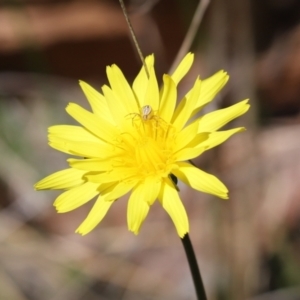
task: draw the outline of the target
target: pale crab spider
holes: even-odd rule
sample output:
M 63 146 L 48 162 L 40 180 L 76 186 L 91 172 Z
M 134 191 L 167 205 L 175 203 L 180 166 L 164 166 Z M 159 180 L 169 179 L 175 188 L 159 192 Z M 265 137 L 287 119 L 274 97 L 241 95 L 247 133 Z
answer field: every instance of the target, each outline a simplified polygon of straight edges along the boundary
M 141 114 L 142 119 L 145 121 L 151 119 L 153 116 L 153 111 L 151 106 L 150 105 L 146 105 L 142 107 L 141 110 L 142 113 Z
M 150 105 L 146 105 L 141 108 L 141 113 L 131 113 L 127 116 L 132 115 L 133 115 L 132 120 L 133 122 L 135 118 L 138 117 L 143 121 L 145 122 L 152 119 L 157 119 L 160 117 L 155 116 L 152 108 Z
M 167 132 L 171 126 L 171 125 L 166 123 L 161 117 L 156 115 L 155 112 L 150 105 L 145 105 L 140 108 L 141 113 L 131 113 L 128 115 L 132 115 L 132 125 L 135 126 L 139 127 L 141 124 L 145 131 L 146 128 L 144 125 L 150 121 L 154 121 L 156 123 L 152 123 L 151 126 L 155 131 L 155 135 L 156 137 L 157 133 L 156 129 L 161 128 L 163 128 L 164 134 L 167 134 Z M 139 125 L 134 122 L 137 117 L 139 119 L 141 123 Z

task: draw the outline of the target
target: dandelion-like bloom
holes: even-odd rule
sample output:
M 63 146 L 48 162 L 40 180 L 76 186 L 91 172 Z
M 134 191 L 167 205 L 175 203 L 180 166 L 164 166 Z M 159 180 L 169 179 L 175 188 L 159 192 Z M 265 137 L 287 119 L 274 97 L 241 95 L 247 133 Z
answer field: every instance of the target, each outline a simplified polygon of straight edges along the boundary
M 150 207 L 157 199 L 172 219 L 180 237 L 189 232 L 189 224 L 187 215 L 178 193 L 178 189 L 172 179 L 176 177 L 196 190 L 215 195 L 224 199 L 228 199 L 228 189 L 216 177 L 197 168 L 188 161 L 222 143 L 235 133 L 243 131 L 243 127 L 222 131 L 216 131 L 230 121 L 245 113 L 249 107 L 247 99 L 227 108 L 215 111 L 189 121 L 197 112 L 212 100 L 228 80 L 228 75 L 222 70 L 202 82 L 198 77 L 193 86 L 176 107 L 177 85 L 189 70 L 193 62 L 193 54 L 188 53 L 172 75 L 163 75 L 163 89 L 159 90 L 154 68 L 154 55 L 148 56 L 145 61 L 149 75 L 143 67 L 135 79 L 131 88 L 120 69 L 115 65 L 107 67 L 107 74 L 110 86 L 104 85 L 101 94 L 81 80 L 80 85 L 92 108 L 92 113 L 74 103 L 69 104 L 65 110 L 82 126 L 60 125 L 49 127 L 49 143 L 51 147 L 77 157 L 68 159 L 70 168 L 55 173 L 39 181 L 35 186 L 36 190 L 47 189 L 61 189 L 66 190 L 55 200 L 54 205 L 59 213 L 64 213 L 78 208 L 97 196 L 96 202 L 87 217 L 75 232 L 86 235 L 103 219 L 110 207 L 117 199 L 130 192 L 127 211 L 128 229 L 137 234 L 148 213 Z

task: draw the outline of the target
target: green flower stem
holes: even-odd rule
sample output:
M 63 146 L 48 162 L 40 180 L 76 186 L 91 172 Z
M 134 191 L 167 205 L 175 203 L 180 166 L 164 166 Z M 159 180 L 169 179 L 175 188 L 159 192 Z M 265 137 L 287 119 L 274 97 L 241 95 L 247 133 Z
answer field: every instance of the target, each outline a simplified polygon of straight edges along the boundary
M 200 272 L 195 255 L 192 244 L 191 242 L 188 234 L 187 234 L 180 240 L 182 240 L 185 251 L 188 261 L 193 280 L 196 292 L 197 298 L 197 300 L 207 300 L 207 298 L 204 287 Z

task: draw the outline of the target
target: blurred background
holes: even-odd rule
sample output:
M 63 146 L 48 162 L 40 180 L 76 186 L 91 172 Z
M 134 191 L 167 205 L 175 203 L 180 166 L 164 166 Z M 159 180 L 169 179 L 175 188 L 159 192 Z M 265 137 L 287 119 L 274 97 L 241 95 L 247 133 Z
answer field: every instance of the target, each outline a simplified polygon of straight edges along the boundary
M 87 215 L 92 203 L 66 214 L 57 214 L 52 205 L 59 192 L 47 191 L 35 192 L 32 185 L 44 176 L 66 167 L 67 156 L 52 149 L 47 144 L 47 127 L 56 124 L 75 124 L 64 109 L 69 101 L 88 107 L 78 84 L 78 79 L 85 80 L 98 89 L 106 82 L 105 66 L 115 63 L 121 68 L 131 83 L 141 66 L 131 42 L 126 24 L 117 0 L 2 0 L 0 4 L 0 289 L 0 300 L 16 300 L 173 299 L 195 299 L 194 289 L 182 245 L 168 216 L 158 204 L 154 205 L 138 237 L 127 231 L 126 220 L 126 199 L 120 199 L 112 208 L 102 223 L 86 237 L 73 233 Z M 190 42 L 195 58 L 194 66 L 179 87 L 179 94 L 183 96 L 199 73 L 203 79 L 223 68 L 230 74 L 230 81 L 216 99 L 204 112 L 230 105 L 247 98 L 251 98 L 251 110 L 228 127 L 247 126 L 247 131 L 232 138 L 224 144 L 200 157 L 195 163 L 204 170 L 216 174 L 230 189 L 230 201 L 225 201 L 192 190 L 180 184 L 181 195 L 190 219 L 191 237 L 210 300 L 300 300 L 300 127 L 300 1 L 293 0 L 211 0 L 195 37 Z M 183 41 L 199 4 L 199 0 L 131 0 L 126 2 L 141 48 L 145 55 L 155 53 L 158 78 L 168 72 Z

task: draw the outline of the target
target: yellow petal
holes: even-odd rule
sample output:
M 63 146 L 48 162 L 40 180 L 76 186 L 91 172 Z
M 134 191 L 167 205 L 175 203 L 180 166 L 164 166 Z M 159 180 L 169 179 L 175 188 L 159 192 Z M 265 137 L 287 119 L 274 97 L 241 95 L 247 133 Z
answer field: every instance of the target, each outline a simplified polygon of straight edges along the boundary
M 136 97 L 138 101 L 140 108 L 145 105 L 144 104 L 144 100 L 148 84 L 149 79 L 144 67 L 143 65 L 139 73 L 135 79 L 133 83 L 133 90 Z M 154 56 L 153 54 L 148 56 L 145 59 L 145 63 L 149 72 L 154 66 Z
M 104 85 L 102 88 L 102 90 L 107 100 L 108 105 L 110 112 L 113 117 L 115 123 L 118 124 L 122 123 L 125 117 L 131 113 L 131 112 L 126 109 L 123 105 L 122 102 L 124 102 L 124 99 L 123 101 L 119 101 L 119 100 L 108 86 Z
M 200 155 L 205 151 L 205 147 L 194 147 L 192 148 L 186 148 L 182 149 L 175 154 L 174 156 L 177 162 L 178 161 L 184 161 L 192 159 L 199 156 Z
M 109 110 L 107 104 L 105 97 L 84 81 L 79 81 L 79 83 L 86 97 L 89 102 L 94 113 L 99 117 L 100 117 L 113 124 L 114 123 Z
M 203 143 L 206 142 L 208 140 L 210 133 L 199 133 L 194 136 L 194 138 L 185 146 L 188 148 L 197 148 L 199 147 L 206 148 L 207 143 Z
M 227 108 L 218 110 L 207 114 L 200 118 L 199 121 L 199 132 L 210 132 L 215 131 L 222 127 L 229 122 L 234 119 L 242 115 L 247 112 L 250 106 L 247 102 L 249 100 L 245 100 L 238 103 Z
M 144 193 L 143 192 L 143 186 L 141 185 L 137 185 L 136 187 L 132 192 L 128 202 L 127 217 L 128 229 L 134 233 L 134 234 L 138 234 L 141 226 L 143 223 L 148 213 L 149 209 L 149 204 L 141 197 Z
M 117 129 L 108 122 L 103 119 L 98 117 L 94 114 L 89 112 L 78 105 L 74 103 L 69 103 L 69 104 L 66 109 L 67 112 L 77 121 L 85 127 L 90 131 L 101 139 L 105 141 L 111 141 L 115 138 L 118 133 Z
M 84 183 L 83 176 L 86 172 L 87 171 L 78 170 L 70 168 L 63 170 L 54 173 L 46 177 L 35 184 L 34 186 L 36 190 L 49 189 L 69 189 L 80 185 Z
M 148 177 L 143 182 L 139 184 L 139 191 L 140 199 L 147 202 L 150 206 L 151 205 L 154 203 L 158 196 L 161 186 L 161 180 L 155 177 Z
M 117 174 L 116 173 L 113 169 L 111 172 L 105 172 L 94 174 L 87 174 L 85 177 L 86 180 L 93 183 L 103 184 L 104 183 L 112 183 L 116 182 L 120 180 L 119 177 L 116 177 Z
M 57 198 L 54 203 L 54 205 L 59 213 L 64 213 L 75 209 L 83 205 L 99 194 L 100 188 L 99 184 L 89 183 L 91 182 L 86 182 L 86 183 L 80 186 L 71 189 L 63 193 L 59 196 Z
M 193 111 L 192 116 L 198 112 L 202 107 L 212 101 L 215 97 L 225 85 L 228 81 L 229 77 L 225 71 L 221 70 L 210 77 L 202 81 L 201 92 L 200 96 L 195 106 L 195 110 Z
M 154 112 L 157 112 L 159 107 L 159 90 L 155 72 L 154 68 L 152 68 L 148 71 L 150 72 L 149 80 L 145 96 L 143 106 L 148 105 L 150 105 Z
M 191 114 L 193 111 L 195 107 L 197 100 L 199 97 L 201 89 L 201 80 L 197 79 L 188 97 L 186 97 L 183 101 L 184 105 L 179 105 L 176 110 L 173 119 L 172 124 L 176 127 L 178 131 L 182 129 L 186 123 L 190 118 Z
M 170 76 L 165 74 L 163 77 L 164 84 L 163 85 L 163 90 L 161 99 L 160 103 L 159 112 L 158 114 L 160 118 L 162 118 L 165 122 L 170 123 L 171 120 L 173 115 L 176 104 L 177 94 L 176 86 L 174 82 Z
M 232 130 L 220 131 L 214 132 L 210 134 L 209 133 L 209 138 L 200 145 L 203 146 L 204 146 L 206 151 L 210 149 L 219 145 L 224 142 L 228 139 L 234 134 L 236 133 L 245 131 L 245 128 L 243 127 L 239 127 L 241 128 L 230 129 Z
M 71 168 L 72 167 L 80 170 L 93 171 L 103 172 L 109 170 L 113 169 L 113 164 L 112 160 L 107 158 L 103 159 L 96 158 L 82 159 L 75 159 L 71 158 L 67 160 Z
M 228 190 L 222 182 L 214 176 L 203 171 L 195 167 L 188 163 L 182 162 L 178 162 L 177 164 L 179 168 L 172 170 L 172 173 L 182 181 L 193 188 L 200 191 L 207 193 L 212 194 L 224 199 L 228 199 Z
M 114 201 L 105 201 L 100 195 L 86 218 L 76 230 L 76 233 L 78 233 L 82 235 L 85 235 L 95 228 L 101 221 L 105 216 L 113 202 Z
M 187 73 L 190 69 L 193 63 L 194 58 L 194 54 L 190 53 L 188 53 L 182 60 L 174 72 L 171 76 L 176 85 L 181 81 L 181 80 Z
M 115 167 L 110 171 L 99 174 L 87 174 L 85 177 L 88 181 L 101 184 L 102 183 L 116 182 L 126 180 L 132 179 L 133 180 L 136 178 L 137 174 L 136 170 L 134 168 L 122 167 Z
M 103 192 L 103 198 L 106 202 L 107 201 L 115 200 L 125 195 L 135 186 L 137 182 L 133 180 L 131 181 L 126 181 L 118 182 L 107 189 L 106 188 Z
M 178 235 L 182 238 L 185 234 L 189 232 L 189 223 L 186 211 L 179 196 L 170 179 L 166 179 L 162 186 L 161 191 L 159 196 L 159 200 L 164 209 L 165 209 L 171 218 L 176 228 Z
M 87 142 L 91 142 L 95 143 L 104 144 L 102 140 L 101 140 L 97 137 L 84 128 L 79 126 L 65 125 L 56 125 L 48 128 L 49 136 L 53 137 L 58 138 L 61 140 L 69 141 L 82 142 L 82 143 Z
M 70 142 L 64 140 L 56 137 L 56 136 L 49 135 L 49 145 L 53 148 L 63 152 L 78 156 L 84 157 L 105 158 L 110 157 L 114 154 L 117 155 L 116 151 L 117 151 L 113 146 L 109 145 L 105 145 L 97 143 L 87 142 L 74 142 L 70 141 Z
M 124 106 L 127 112 L 130 113 L 138 113 L 139 111 L 139 107 L 132 90 L 131 88 L 119 67 L 115 65 L 110 66 L 112 67 L 107 67 L 107 74 L 110 85 L 112 90 L 115 94 L 117 99 L 118 99 L 118 104 Z
M 202 144 L 209 138 L 209 133 L 202 133 L 200 134 L 196 134 L 196 135 L 189 138 L 187 136 L 187 145 L 183 142 L 182 147 L 183 145 L 182 149 L 178 150 L 174 155 L 174 159 L 177 161 L 182 161 L 192 159 L 198 156 L 204 152 L 206 148 L 206 145 Z
M 52 148 L 65 153 L 73 155 L 78 155 L 76 154 L 75 154 L 69 150 L 69 148 L 63 140 L 58 140 L 60 141 L 56 140 L 58 141 L 49 141 L 49 143 L 48 143 L 51 148 L 52 146 Z M 83 156 L 85 157 L 84 154 Z
M 192 122 L 194 123 L 190 124 L 186 127 L 181 130 L 176 137 L 175 143 L 175 147 L 173 149 L 174 152 L 176 152 L 181 149 L 183 148 L 192 141 L 197 134 L 199 125 L 197 122 Z

